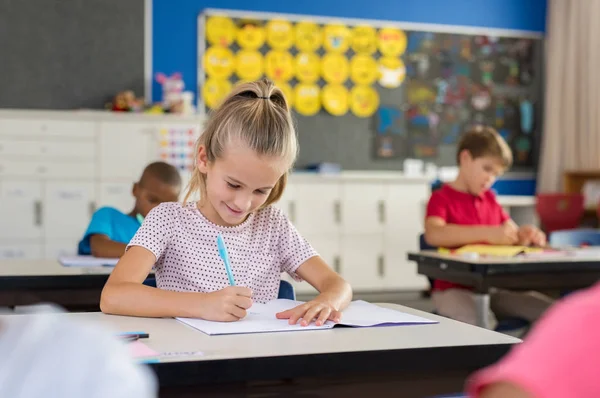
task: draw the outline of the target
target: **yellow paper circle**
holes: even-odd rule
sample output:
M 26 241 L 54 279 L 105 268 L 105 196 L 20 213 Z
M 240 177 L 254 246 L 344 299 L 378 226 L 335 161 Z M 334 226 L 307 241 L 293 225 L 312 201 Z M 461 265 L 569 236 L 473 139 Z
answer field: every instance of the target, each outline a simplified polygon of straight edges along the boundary
M 342 85 L 331 85 L 327 84 L 322 90 L 322 100 L 323 106 L 327 112 L 335 116 L 341 116 L 347 113 L 349 106 L 349 97 L 348 90 Z
M 369 26 L 356 26 L 352 31 L 351 42 L 351 46 L 354 52 L 358 54 L 372 54 L 376 51 L 377 47 L 377 32 L 373 27 Z
M 236 36 L 236 26 L 231 18 L 219 16 L 208 17 L 206 24 L 206 36 L 207 40 L 210 44 L 225 47 L 227 47 L 232 44 Z
M 349 28 L 343 25 L 339 24 L 333 24 L 331 25 L 325 25 L 323 32 L 324 48 L 328 51 L 332 52 L 341 53 L 345 52 L 349 48 L 351 35 Z
M 204 67 L 208 75 L 212 77 L 224 79 L 230 77 L 235 68 L 234 55 L 228 48 L 216 46 L 214 46 L 207 49 L 204 59 Z
M 299 51 L 306 52 L 311 52 L 315 51 L 321 47 L 323 39 L 321 28 L 317 24 L 310 22 L 304 21 L 306 22 L 299 22 L 295 27 L 295 42 L 296 47 Z
M 351 59 L 350 66 L 350 72 L 351 80 L 355 83 L 361 85 L 369 85 L 376 81 L 379 75 L 378 66 L 376 61 L 369 55 L 361 54 L 357 54 Z
M 282 82 L 275 82 L 275 84 L 283 93 L 287 102 L 289 109 L 291 110 L 293 106 L 294 100 L 294 92 L 292 88 L 288 83 Z
M 289 48 L 293 45 L 294 39 L 294 33 L 292 25 L 289 21 L 276 19 L 268 22 L 266 26 L 267 36 L 267 42 L 269 46 L 276 50 L 285 50 Z
M 406 35 L 403 31 L 396 28 L 384 28 L 379 31 L 378 38 L 378 43 L 379 51 L 385 56 L 398 56 L 404 53 L 407 45 L 407 40 Z
M 241 50 L 236 55 L 236 74 L 241 80 L 248 81 L 252 81 L 257 80 L 262 77 L 264 68 L 263 65 L 263 56 L 258 51 L 246 50 Z
M 395 88 L 401 85 L 405 78 L 406 72 L 405 66 L 400 58 L 388 57 L 383 57 L 379 59 L 379 83 L 382 87 L 389 88 Z
M 311 116 L 316 114 L 321 110 L 320 89 L 316 84 L 309 84 L 301 83 L 296 85 L 294 90 L 295 94 L 294 99 L 294 107 L 299 114 L 306 116 Z
M 208 78 L 205 83 L 202 89 L 202 93 L 205 105 L 212 109 L 216 109 L 220 105 L 222 100 L 228 95 L 232 88 L 231 84 L 228 80 L 212 78 Z
M 349 74 L 349 64 L 347 59 L 342 54 L 334 53 L 328 53 L 322 58 L 321 67 L 322 76 L 327 83 L 336 84 L 340 84 L 344 83 L 347 79 Z
M 262 47 L 265 41 L 266 35 L 265 29 L 257 23 L 253 22 L 245 22 L 237 31 L 237 42 L 242 49 L 249 50 L 257 50 Z
M 294 76 L 294 61 L 293 57 L 290 53 L 276 50 L 273 50 L 268 52 L 265 58 L 265 73 L 270 80 L 277 81 L 288 81 Z
M 299 81 L 305 83 L 313 83 L 319 80 L 321 70 L 321 66 L 319 57 L 313 53 L 304 53 L 298 53 L 295 60 L 296 76 Z
M 350 93 L 350 108 L 353 114 L 359 117 L 368 117 L 374 114 L 379 106 L 379 96 L 376 90 L 372 87 L 362 85 L 364 86 L 357 86 L 353 87 Z

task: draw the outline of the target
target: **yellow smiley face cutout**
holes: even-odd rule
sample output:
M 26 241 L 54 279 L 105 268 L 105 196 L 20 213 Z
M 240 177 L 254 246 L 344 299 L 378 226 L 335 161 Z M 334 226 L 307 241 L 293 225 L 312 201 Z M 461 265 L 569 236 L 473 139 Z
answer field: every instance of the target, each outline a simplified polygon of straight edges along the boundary
M 221 103 L 224 98 L 228 95 L 232 88 L 231 83 L 227 80 L 222 79 L 208 78 L 202 88 L 202 93 L 205 105 L 212 109 L 216 109 Z
M 318 113 L 321 109 L 320 90 L 316 84 L 307 84 L 301 83 L 296 85 L 294 90 L 295 94 L 294 99 L 294 107 L 299 114 L 306 116 L 312 116 Z
M 319 80 L 321 69 L 320 59 L 316 54 L 312 53 L 306 53 L 305 52 L 297 54 L 295 61 L 296 78 L 303 83 L 313 83 Z
M 252 81 L 257 80 L 262 77 L 264 71 L 263 60 L 263 56 L 258 51 L 246 50 L 241 50 L 236 55 L 236 74 L 242 81 Z
M 379 73 L 379 83 L 382 87 L 389 88 L 394 88 L 399 87 L 404 80 L 406 75 L 406 69 L 404 64 L 400 58 L 388 57 L 383 57 L 379 59 L 379 67 L 378 65 Z
M 402 30 L 395 28 L 383 28 L 379 31 L 378 38 L 378 44 L 379 50 L 383 56 L 388 56 L 395 57 L 403 54 L 406 49 L 407 44 L 407 40 L 406 35 Z
M 351 80 L 355 83 L 361 85 L 369 85 L 376 81 L 379 75 L 377 62 L 369 55 L 361 54 L 357 54 L 351 59 L 350 66 L 350 72 Z
M 320 48 L 322 44 L 323 38 L 323 34 L 320 27 L 316 24 L 312 22 L 299 22 L 295 27 L 295 45 L 298 50 L 302 52 L 313 52 Z
M 293 106 L 294 98 L 294 91 L 291 86 L 287 83 L 283 82 L 275 82 L 276 87 L 278 87 L 282 91 L 284 95 L 289 108 L 291 110 Z
M 337 116 L 341 116 L 347 113 L 349 108 L 349 95 L 348 91 L 345 86 L 339 85 L 328 85 L 323 88 L 322 93 L 322 100 L 323 106 L 326 111 L 332 115 Z
M 365 54 L 369 55 L 374 53 L 377 48 L 377 32 L 373 27 L 364 25 L 353 28 L 352 33 L 351 42 L 351 46 L 353 50 L 356 54 Z
M 206 22 L 206 40 L 212 45 L 227 47 L 232 44 L 236 36 L 236 26 L 232 19 L 224 16 L 214 16 L 208 18 Z
M 257 50 L 262 47 L 265 41 L 266 37 L 266 33 L 264 28 L 259 23 L 251 21 L 245 21 L 237 31 L 237 42 L 242 49 L 247 50 Z
M 324 41 L 323 45 L 326 50 L 330 52 L 343 53 L 347 51 L 350 45 L 351 34 L 350 30 L 346 26 L 339 24 L 333 24 L 331 25 L 325 25 L 323 32 L 323 39 Z
M 350 93 L 350 108 L 353 114 L 362 118 L 372 116 L 379 107 L 379 96 L 376 90 L 369 86 L 354 86 Z
M 295 36 L 294 35 L 294 31 L 292 25 L 289 21 L 277 19 L 268 22 L 266 26 L 267 38 L 267 42 L 270 47 L 276 50 L 287 50 L 293 45 Z
M 265 73 L 270 80 L 277 81 L 289 81 L 294 75 L 294 58 L 289 52 L 273 50 L 268 52 L 265 58 Z
M 327 83 L 334 84 L 343 84 L 347 79 L 349 75 L 349 64 L 347 59 L 342 54 L 334 53 L 328 53 L 322 58 L 321 67 L 321 72 L 324 79 Z
M 206 52 L 204 58 L 204 68 L 208 76 L 221 79 L 225 79 L 232 75 L 235 68 L 234 55 L 228 48 L 216 46 L 212 46 Z

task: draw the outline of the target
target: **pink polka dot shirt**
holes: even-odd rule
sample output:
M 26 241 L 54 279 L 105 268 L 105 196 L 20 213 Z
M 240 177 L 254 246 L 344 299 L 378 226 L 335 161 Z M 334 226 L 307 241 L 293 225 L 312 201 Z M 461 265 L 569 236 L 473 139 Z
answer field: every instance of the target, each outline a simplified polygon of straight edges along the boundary
M 281 273 L 286 272 L 296 280 L 301 280 L 296 273 L 298 267 L 317 253 L 299 233 L 283 213 L 277 208 L 270 206 L 253 213 L 242 224 L 231 227 L 220 226 L 211 222 L 199 211 L 195 202 L 183 203 L 171 202 L 161 204 L 150 212 L 128 246 L 141 246 L 152 252 L 156 258 L 155 271 L 157 286 L 162 289 L 174 291 L 211 292 L 223 289 L 229 285 L 227 276 L 223 262 L 219 255 L 216 242 L 217 236 L 221 233 L 227 246 L 233 275 L 237 285 L 250 288 L 253 292 L 253 300 L 264 303 L 277 298 Z

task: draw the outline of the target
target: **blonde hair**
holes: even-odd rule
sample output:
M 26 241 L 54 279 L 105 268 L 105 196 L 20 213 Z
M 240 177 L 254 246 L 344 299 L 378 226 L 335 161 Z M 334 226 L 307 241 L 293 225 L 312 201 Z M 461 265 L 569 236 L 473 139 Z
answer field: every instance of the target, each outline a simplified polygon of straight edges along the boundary
M 192 174 L 183 203 L 187 202 L 189 197 L 199 191 L 201 200 L 206 197 L 206 175 L 200 172 L 197 166 L 198 160 L 198 149 L 204 145 L 208 162 L 213 162 L 223 156 L 225 148 L 230 142 L 239 141 L 245 143 L 260 156 L 279 157 L 286 161 L 286 169 L 271 191 L 266 201 L 261 208 L 271 205 L 281 198 L 286 185 L 288 173 L 297 157 L 298 145 L 296 133 L 288 104 L 282 91 L 269 80 L 264 79 L 257 81 L 240 84 L 226 97 L 218 109 L 211 114 L 204 131 L 196 143 L 196 165 Z
M 460 155 L 464 149 L 469 152 L 473 159 L 488 156 L 494 157 L 500 159 L 505 169 L 511 168 L 513 161 L 512 151 L 506 142 L 494 128 L 487 126 L 478 125 L 466 131 L 462 136 L 458 144 L 457 155 L 457 164 L 460 164 Z

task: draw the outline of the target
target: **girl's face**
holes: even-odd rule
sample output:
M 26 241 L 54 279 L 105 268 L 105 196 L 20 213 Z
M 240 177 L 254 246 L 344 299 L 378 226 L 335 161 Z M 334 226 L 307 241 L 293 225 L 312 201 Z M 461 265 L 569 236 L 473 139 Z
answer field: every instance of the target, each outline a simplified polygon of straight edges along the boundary
M 218 225 L 229 226 L 237 225 L 245 221 L 249 214 L 255 211 L 264 204 L 276 183 L 282 176 L 287 166 L 283 160 L 277 157 L 269 157 L 259 156 L 245 145 L 230 143 L 224 152 L 223 156 L 213 162 L 208 162 L 205 149 L 202 145 L 199 149 L 198 164 L 199 171 L 206 175 L 206 187 L 207 197 L 201 200 L 200 211 L 212 222 Z

